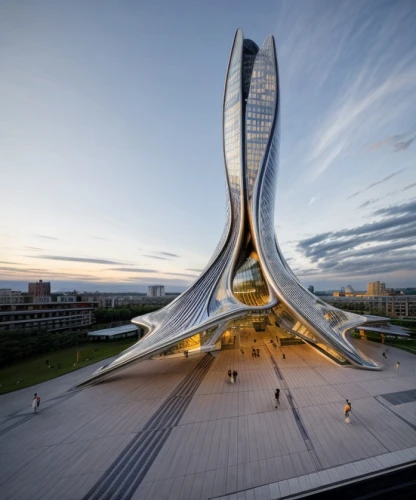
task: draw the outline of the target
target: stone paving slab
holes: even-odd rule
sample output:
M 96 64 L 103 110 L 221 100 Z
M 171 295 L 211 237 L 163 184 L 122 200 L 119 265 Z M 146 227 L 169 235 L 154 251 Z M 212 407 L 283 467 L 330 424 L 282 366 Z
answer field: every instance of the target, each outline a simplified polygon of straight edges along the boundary
M 346 482 L 365 478 L 392 468 L 416 462 L 416 447 L 412 447 L 399 452 L 394 452 L 364 460 L 358 461 L 342 466 L 330 468 L 319 472 L 284 480 L 278 481 L 257 487 L 221 496 L 211 497 L 211 500 L 230 500 L 237 498 L 242 500 L 261 499 L 273 500 L 282 499 L 289 497 L 295 499 L 302 498 L 302 493 L 323 488 L 333 486 L 338 486 L 338 483 Z
M 379 396 L 416 389 L 416 356 L 390 347 L 388 362 L 381 357 L 382 347 L 362 341 L 359 346 L 370 356 L 385 364 L 384 370 L 379 372 L 337 367 L 307 345 L 288 346 L 280 350 L 258 345 L 261 357 L 242 356 L 239 350 L 228 350 L 220 352 L 205 375 L 180 420 L 175 426 L 132 497 L 137 500 L 209 499 L 224 496 L 229 499 L 272 498 L 345 479 L 389 467 L 398 460 L 415 459 L 416 434 L 415 401 L 393 405 Z M 66 391 L 97 368 L 92 366 L 36 386 L 0 397 L 0 484 L 3 498 L 20 500 L 42 498 L 82 499 L 93 486 L 103 480 L 113 461 L 124 453 L 125 448 L 139 433 L 151 415 L 164 405 L 167 397 L 195 367 L 202 356 L 146 361 L 121 372 L 96 386 L 73 392 Z M 33 416 L 29 406 L 35 390 L 43 397 L 40 412 Z M 351 425 L 344 424 L 343 409 L 345 398 L 352 400 Z M 229 384 L 227 374 L 229 368 L 239 371 L 237 384 Z M 274 409 L 274 389 L 282 388 L 280 410 Z M 283 378 L 277 376 L 271 355 Z M 401 365 L 399 372 L 394 365 L 398 359 Z M 39 477 L 46 486 L 39 488 Z M 301 432 L 300 422 L 307 435 Z

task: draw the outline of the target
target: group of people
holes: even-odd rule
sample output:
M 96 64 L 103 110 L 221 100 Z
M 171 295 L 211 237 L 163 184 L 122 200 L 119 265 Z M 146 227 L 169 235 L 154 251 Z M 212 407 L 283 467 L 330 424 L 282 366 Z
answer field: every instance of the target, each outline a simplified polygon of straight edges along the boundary
M 234 384 L 237 381 L 238 373 L 236 370 L 233 370 L 229 369 L 228 371 L 228 375 L 230 382 L 230 383 Z
M 252 357 L 260 357 L 260 350 L 253 347 L 252 350 Z

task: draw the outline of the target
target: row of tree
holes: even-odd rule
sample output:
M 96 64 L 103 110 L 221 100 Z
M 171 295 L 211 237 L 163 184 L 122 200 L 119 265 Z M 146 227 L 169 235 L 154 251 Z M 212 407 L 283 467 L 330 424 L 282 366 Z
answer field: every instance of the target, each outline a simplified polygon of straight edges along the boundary
M 98 324 L 109 323 L 113 322 L 122 321 L 129 321 L 135 317 L 155 311 L 162 307 L 159 305 L 133 305 L 131 306 L 126 306 L 114 308 L 106 309 L 108 308 L 98 308 L 94 310 L 97 325 Z
M 18 330 L 11 330 L 0 332 L 0 367 L 7 366 L 18 360 L 20 360 L 33 355 L 45 353 L 72 346 L 82 342 L 87 342 L 87 332 L 48 332 L 44 329 L 39 329 L 29 330 L 20 329 Z
M 95 328 L 84 329 L 79 331 L 49 332 L 45 329 L 25 329 L 9 330 L 0 332 L 0 367 L 6 366 L 30 356 L 50 352 L 88 342 L 87 332 Z M 96 328 L 110 327 L 113 322 L 129 322 L 132 318 L 160 309 L 161 306 L 156 306 L 144 305 L 142 306 L 123 307 L 111 309 L 99 308 L 94 311 L 97 325 Z

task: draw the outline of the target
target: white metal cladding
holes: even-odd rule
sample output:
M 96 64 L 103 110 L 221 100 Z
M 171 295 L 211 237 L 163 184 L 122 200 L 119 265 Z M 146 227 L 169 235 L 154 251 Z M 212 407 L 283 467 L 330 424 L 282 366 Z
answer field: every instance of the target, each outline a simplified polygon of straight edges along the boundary
M 134 319 L 132 323 L 145 327 L 147 333 L 141 340 L 120 355 L 116 360 L 101 368 L 80 385 L 94 383 L 132 364 L 148 358 L 199 332 L 219 326 L 209 338 L 214 345 L 229 320 L 254 311 L 270 309 L 278 304 L 284 308 L 285 313 L 304 326 L 316 341 L 334 350 L 346 361 L 362 368 L 379 369 L 378 365 L 357 351 L 344 335 L 348 329 L 366 322 L 365 317 L 339 310 L 323 302 L 304 288 L 297 279 L 281 254 L 274 231 L 275 192 L 278 162 L 279 81 L 274 38 L 269 35 L 260 50 L 252 40 L 244 39 L 242 30 L 238 30 L 235 36 L 229 62 L 225 85 L 223 109 L 223 145 L 228 193 L 226 226 L 215 253 L 204 271 L 191 287 L 163 309 Z M 245 279 L 259 286 L 259 293 L 249 289 L 250 296 L 246 303 L 242 299 Z

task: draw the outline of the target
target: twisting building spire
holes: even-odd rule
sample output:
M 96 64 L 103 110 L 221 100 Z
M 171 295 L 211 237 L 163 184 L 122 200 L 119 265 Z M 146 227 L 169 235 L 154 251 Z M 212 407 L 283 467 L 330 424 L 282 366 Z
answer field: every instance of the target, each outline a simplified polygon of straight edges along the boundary
M 211 260 L 199 278 L 180 296 L 161 310 L 134 319 L 132 322 L 145 328 L 145 336 L 111 363 L 102 367 L 80 385 L 94 383 L 132 364 L 151 357 L 199 333 L 201 351 L 212 350 L 231 319 L 270 309 L 282 330 L 298 336 L 340 364 L 379 370 L 378 365 L 356 350 L 346 337 L 346 331 L 372 319 L 342 311 L 325 303 L 304 288 L 293 273 L 281 253 L 274 232 L 275 191 L 278 163 L 279 125 L 279 80 L 274 37 L 269 35 L 260 49 L 253 41 L 244 38 L 242 30 L 238 30 L 235 35 L 226 77 L 223 108 L 223 145 L 228 194 L 228 219 L 223 235 Z

